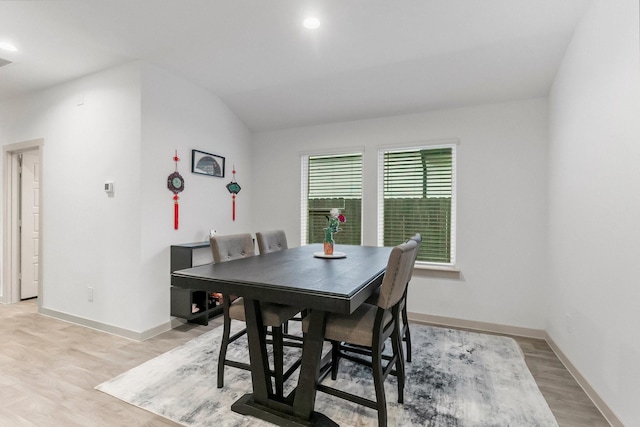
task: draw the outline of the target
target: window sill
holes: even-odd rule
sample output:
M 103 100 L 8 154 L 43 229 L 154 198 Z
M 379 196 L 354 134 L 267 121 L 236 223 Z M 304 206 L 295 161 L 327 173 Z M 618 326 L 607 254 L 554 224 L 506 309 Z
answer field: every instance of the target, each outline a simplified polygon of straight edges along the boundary
M 459 279 L 461 276 L 461 270 L 454 266 L 450 266 L 431 264 L 426 263 L 416 262 L 414 266 L 414 272 L 421 276 L 434 277 L 454 279 Z

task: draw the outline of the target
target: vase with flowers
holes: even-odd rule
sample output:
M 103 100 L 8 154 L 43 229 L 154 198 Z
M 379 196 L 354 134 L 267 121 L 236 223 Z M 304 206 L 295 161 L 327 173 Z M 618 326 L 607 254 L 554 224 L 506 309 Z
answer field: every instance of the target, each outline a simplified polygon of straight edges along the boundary
M 339 209 L 335 208 L 330 210 L 330 214 L 327 218 L 328 222 L 328 227 L 324 229 L 325 233 L 324 244 L 324 255 L 333 255 L 334 245 L 334 234 L 340 231 L 339 225 L 346 222 L 346 217 L 342 214 L 341 214 Z

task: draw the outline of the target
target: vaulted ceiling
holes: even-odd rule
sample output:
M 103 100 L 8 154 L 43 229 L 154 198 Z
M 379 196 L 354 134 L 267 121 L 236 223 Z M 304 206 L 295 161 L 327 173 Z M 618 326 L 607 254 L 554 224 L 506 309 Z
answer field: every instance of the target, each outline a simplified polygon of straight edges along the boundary
M 187 0 L 78 0 L 70 1 L 0 1 L 0 42 L 9 41 L 17 47 L 17 52 L 0 51 L 0 102 L 133 60 L 141 60 L 163 68 L 216 93 L 252 131 L 256 131 L 360 119 L 543 96 L 547 94 L 565 50 L 589 0 Z M 310 31 L 301 25 L 307 15 L 317 15 L 322 25 Z

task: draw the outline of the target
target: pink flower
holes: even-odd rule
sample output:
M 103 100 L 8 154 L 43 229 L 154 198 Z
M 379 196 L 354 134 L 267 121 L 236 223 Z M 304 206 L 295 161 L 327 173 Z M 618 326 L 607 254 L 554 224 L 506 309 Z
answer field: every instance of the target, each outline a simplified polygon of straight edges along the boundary
M 339 209 L 335 208 L 330 210 L 330 216 L 326 216 L 328 222 L 328 226 L 325 230 L 331 233 L 335 233 L 341 230 L 339 227 L 340 223 L 346 222 L 346 217 L 342 214 L 341 214 Z

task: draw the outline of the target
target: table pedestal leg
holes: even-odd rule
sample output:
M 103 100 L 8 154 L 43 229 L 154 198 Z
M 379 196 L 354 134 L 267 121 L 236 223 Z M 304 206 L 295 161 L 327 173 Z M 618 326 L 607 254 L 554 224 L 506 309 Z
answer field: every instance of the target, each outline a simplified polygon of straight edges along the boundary
M 298 384 L 293 397 L 293 403 L 286 401 L 283 396 L 275 396 L 273 392 L 266 349 L 266 338 L 263 326 L 259 301 L 244 299 L 253 386 L 253 394 L 246 394 L 232 405 L 232 410 L 240 414 L 253 416 L 281 426 L 326 426 L 337 427 L 337 424 L 322 414 L 313 411 L 316 394 L 316 381 L 320 371 L 325 328 L 326 312 L 311 310 L 309 314 L 310 318 L 309 329 L 305 336 Z
M 273 394 L 272 384 L 268 361 L 266 345 L 266 338 L 259 301 L 244 298 L 245 315 L 247 332 L 253 390 L 254 398 L 259 402 L 266 402 Z
M 300 369 L 300 373 L 294 399 L 294 410 L 296 415 L 302 418 L 309 418 L 313 411 L 316 395 L 316 382 L 319 376 L 320 371 L 325 331 L 326 312 L 314 310 L 310 310 L 308 314 L 309 318 L 309 327 L 304 339 L 302 361 Z

